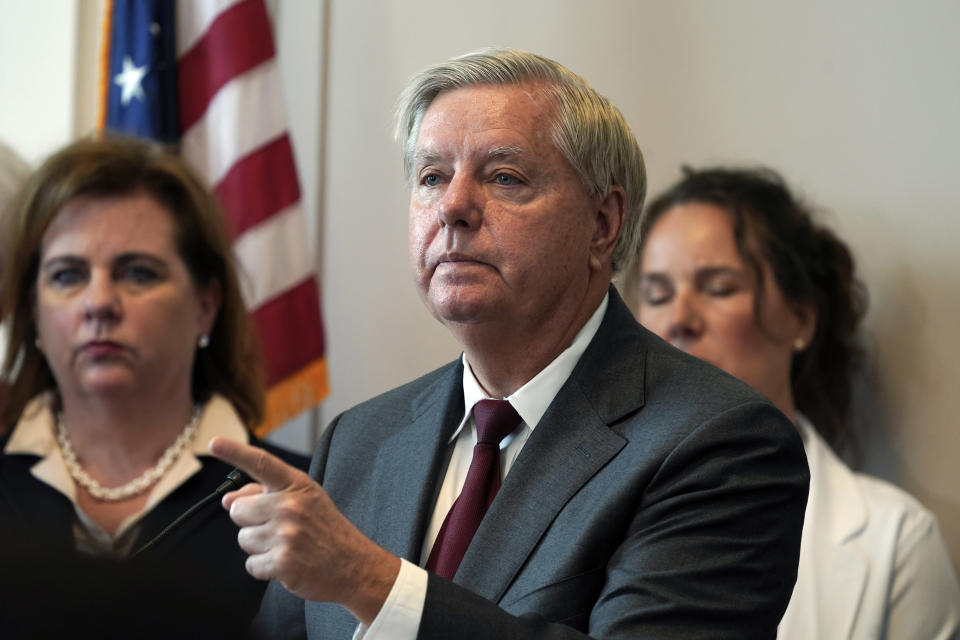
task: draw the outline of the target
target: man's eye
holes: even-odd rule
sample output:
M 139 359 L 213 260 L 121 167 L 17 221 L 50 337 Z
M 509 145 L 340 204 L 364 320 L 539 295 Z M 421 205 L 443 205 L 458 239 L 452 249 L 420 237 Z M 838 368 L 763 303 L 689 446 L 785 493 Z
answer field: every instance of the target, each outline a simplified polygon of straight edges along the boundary
M 504 186 L 508 186 L 516 184 L 519 182 L 515 176 L 505 173 L 498 173 L 495 177 L 497 184 Z
M 440 182 L 440 177 L 436 174 L 428 174 L 422 179 L 422 183 L 426 186 L 431 187 L 437 186 Z

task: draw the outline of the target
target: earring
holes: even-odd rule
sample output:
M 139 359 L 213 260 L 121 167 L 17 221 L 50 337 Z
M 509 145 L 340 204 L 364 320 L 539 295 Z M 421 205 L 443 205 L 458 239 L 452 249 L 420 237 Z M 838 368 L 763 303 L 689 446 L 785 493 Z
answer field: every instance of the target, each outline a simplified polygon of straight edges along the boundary
M 798 337 L 794 341 L 792 346 L 795 352 L 799 352 L 803 351 L 806 347 L 806 343 L 803 339 Z
M 209 337 L 205 334 L 200 336 L 198 340 L 198 348 L 203 349 L 209 346 L 210 342 Z
M 36 337 L 34 341 L 35 346 L 37 350 L 42 352 L 42 348 L 41 343 L 39 337 Z

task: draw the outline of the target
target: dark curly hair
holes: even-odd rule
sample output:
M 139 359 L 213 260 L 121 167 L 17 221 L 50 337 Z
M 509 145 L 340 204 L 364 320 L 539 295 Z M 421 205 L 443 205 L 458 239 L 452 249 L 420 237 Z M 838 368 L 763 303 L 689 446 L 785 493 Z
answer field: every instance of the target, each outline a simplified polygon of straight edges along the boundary
M 855 262 L 848 247 L 829 229 L 815 222 L 811 210 L 793 194 L 781 176 L 771 169 L 712 168 L 696 170 L 685 167 L 682 179 L 651 202 L 641 222 L 641 255 L 650 228 L 672 206 L 694 202 L 714 204 L 732 216 L 735 241 L 741 257 L 758 282 L 763 279 L 762 263 L 768 264 L 778 287 L 788 302 L 813 304 L 817 315 L 816 329 L 809 347 L 794 355 L 791 367 L 791 387 L 797 409 L 811 420 L 823 437 L 837 450 L 855 444 L 851 421 L 851 410 L 854 376 L 864 364 L 865 356 L 858 329 L 867 309 L 867 291 L 855 273 Z M 762 305 L 763 287 L 758 287 L 753 311 L 762 330 L 760 311 Z

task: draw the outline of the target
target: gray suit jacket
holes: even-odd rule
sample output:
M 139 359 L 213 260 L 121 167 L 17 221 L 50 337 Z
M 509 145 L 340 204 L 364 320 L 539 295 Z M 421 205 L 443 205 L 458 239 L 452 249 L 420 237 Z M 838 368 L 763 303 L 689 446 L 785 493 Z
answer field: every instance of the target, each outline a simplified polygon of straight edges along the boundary
M 452 582 L 430 575 L 419 639 L 596 638 L 773 638 L 795 582 L 808 476 L 801 440 L 792 424 L 766 400 L 735 379 L 667 345 L 637 324 L 612 287 L 609 308 L 596 336 L 522 450 L 476 534 Z M 373 540 L 397 555 L 419 564 L 422 542 L 449 456 L 448 439 L 464 414 L 460 360 L 349 410 L 330 423 L 317 450 L 310 470 L 345 515 Z M 260 630 L 272 637 L 351 638 L 357 622 L 340 606 L 302 601 L 271 584 L 259 617 Z

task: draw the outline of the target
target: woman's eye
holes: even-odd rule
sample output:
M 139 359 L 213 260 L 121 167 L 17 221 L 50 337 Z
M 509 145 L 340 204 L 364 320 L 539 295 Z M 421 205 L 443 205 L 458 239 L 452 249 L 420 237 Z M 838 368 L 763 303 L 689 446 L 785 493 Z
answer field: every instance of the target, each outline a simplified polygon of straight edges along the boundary
M 498 173 L 495 177 L 497 184 L 504 186 L 510 186 L 518 183 L 519 182 L 515 176 L 505 173 Z
M 71 267 L 58 269 L 53 272 L 49 275 L 49 281 L 53 284 L 59 287 L 68 287 L 73 286 L 82 281 L 84 275 L 81 268 Z
M 704 288 L 707 294 L 716 297 L 725 297 L 736 293 L 738 289 L 737 284 L 726 280 L 708 281 Z
M 122 278 L 136 284 L 146 284 L 155 281 L 158 277 L 157 272 L 152 268 L 140 265 L 130 265 L 122 268 L 121 275 Z
M 662 305 L 670 300 L 672 293 L 669 288 L 661 285 L 649 285 L 641 287 L 641 296 L 643 303 L 652 306 Z

